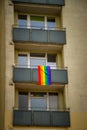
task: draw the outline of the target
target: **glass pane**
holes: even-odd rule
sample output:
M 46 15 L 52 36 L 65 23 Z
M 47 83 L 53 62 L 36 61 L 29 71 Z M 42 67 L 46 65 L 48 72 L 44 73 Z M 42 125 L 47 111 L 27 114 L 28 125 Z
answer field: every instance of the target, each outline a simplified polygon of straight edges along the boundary
M 27 26 L 27 15 L 18 15 L 18 26 L 21 28 L 26 28 Z
M 56 69 L 57 67 L 56 68 L 56 63 L 51 62 L 47 62 L 47 65 L 50 66 L 51 69 Z
M 50 110 L 54 110 L 54 111 L 58 110 L 58 94 L 56 93 L 49 93 L 49 108 Z
M 56 54 L 47 54 L 47 61 L 50 62 L 56 62 Z
M 28 109 L 28 93 L 24 92 L 19 92 L 18 103 L 19 105 L 19 109 Z
M 43 29 L 45 25 L 44 21 L 44 17 L 42 16 L 31 16 L 30 18 L 30 22 L 31 28 L 38 29 Z
M 42 66 L 46 65 L 46 59 L 36 58 L 30 58 L 30 67 L 32 68 L 36 68 L 41 65 L 44 65 Z
M 47 28 L 50 30 L 55 30 L 56 28 L 55 18 L 48 17 L 47 20 Z
M 46 110 L 47 106 L 46 95 L 46 93 L 32 93 L 31 96 L 31 109 L 34 110 Z
M 51 67 L 51 69 L 56 69 L 56 54 L 47 54 L 47 65 Z
M 20 67 L 24 68 L 28 67 L 28 59 L 26 54 L 19 54 L 18 57 L 18 67 Z

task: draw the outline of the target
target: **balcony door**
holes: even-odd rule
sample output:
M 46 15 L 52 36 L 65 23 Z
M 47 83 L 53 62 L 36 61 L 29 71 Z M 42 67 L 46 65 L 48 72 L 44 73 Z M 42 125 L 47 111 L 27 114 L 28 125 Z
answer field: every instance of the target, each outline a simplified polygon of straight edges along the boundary
M 37 68 L 39 66 L 45 66 L 46 64 L 46 60 L 45 53 L 30 53 L 30 67 L 33 68 Z
M 35 92 L 31 93 L 30 102 L 31 110 L 47 110 L 47 102 L 46 93 L 42 93 Z

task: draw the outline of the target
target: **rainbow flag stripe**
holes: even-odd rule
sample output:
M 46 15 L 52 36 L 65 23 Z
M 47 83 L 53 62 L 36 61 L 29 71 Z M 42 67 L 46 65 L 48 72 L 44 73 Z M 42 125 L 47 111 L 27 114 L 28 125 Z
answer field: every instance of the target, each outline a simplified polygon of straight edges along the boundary
M 38 84 L 41 85 L 50 85 L 51 83 L 51 71 L 50 66 L 38 66 Z

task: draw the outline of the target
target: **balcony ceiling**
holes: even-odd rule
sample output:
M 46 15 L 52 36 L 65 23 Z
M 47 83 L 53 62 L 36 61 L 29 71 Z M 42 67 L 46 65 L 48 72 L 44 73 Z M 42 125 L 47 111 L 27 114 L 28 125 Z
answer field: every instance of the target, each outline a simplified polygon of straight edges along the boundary
M 47 5 L 41 5 L 39 6 L 35 4 L 36 5 L 30 4 L 15 4 L 14 8 L 15 10 L 15 11 L 24 13 L 28 13 L 41 14 L 55 15 L 58 15 L 60 13 L 61 7 L 55 6 L 53 6 L 49 5 L 51 6 Z
M 55 92 L 61 90 L 63 90 L 64 86 L 64 85 L 57 84 L 53 84 L 49 86 L 40 86 L 36 83 L 15 83 L 15 87 L 18 89 L 29 91 L 27 90 L 35 92 L 34 91 L 36 92 L 37 91 L 43 91 L 43 92 L 47 91 L 51 91 Z
M 22 50 L 36 51 L 43 51 L 47 52 L 45 51 L 49 52 L 53 52 L 57 53 L 57 52 L 62 50 L 63 46 L 62 48 L 62 45 L 55 44 L 51 45 L 53 44 L 48 44 L 44 43 L 46 44 L 42 43 L 37 43 L 39 44 L 33 43 L 16 43 L 15 45 L 15 49 Z

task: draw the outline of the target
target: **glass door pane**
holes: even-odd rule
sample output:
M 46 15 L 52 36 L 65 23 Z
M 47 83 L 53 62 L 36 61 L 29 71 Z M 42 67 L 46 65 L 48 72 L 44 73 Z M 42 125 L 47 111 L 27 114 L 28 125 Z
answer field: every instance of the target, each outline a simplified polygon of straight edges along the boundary
M 58 110 L 58 93 L 49 93 L 49 109 L 54 111 Z
M 27 54 L 19 54 L 18 57 L 18 67 L 24 68 L 28 67 L 28 59 Z
M 46 93 L 31 93 L 31 97 L 30 102 L 32 111 L 33 110 L 46 110 L 47 108 L 47 102 L 46 97 Z
M 47 17 L 47 28 L 50 30 L 55 30 L 56 29 L 56 25 L 55 18 L 49 17 Z
M 56 54 L 47 54 L 47 65 L 51 67 L 51 69 L 56 69 Z
M 39 66 L 45 66 L 46 64 L 46 59 L 36 58 L 30 58 L 30 67 L 33 68 L 37 68 Z
M 22 28 L 26 28 L 27 26 L 27 15 L 18 15 L 18 27 Z
M 43 29 L 45 26 L 44 17 L 42 16 L 31 16 L 30 18 L 30 22 L 31 28 L 38 29 Z
M 18 105 L 19 109 L 28 109 L 28 93 L 26 92 L 19 92 L 18 99 Z

